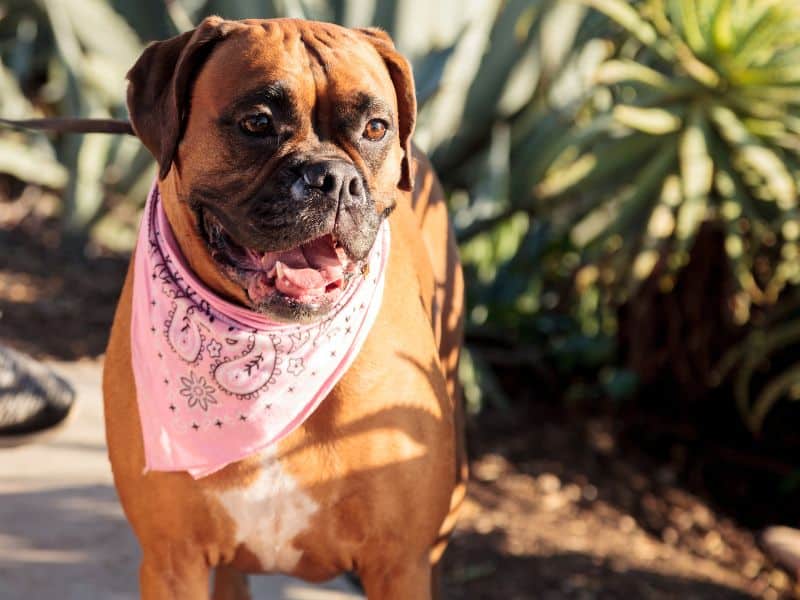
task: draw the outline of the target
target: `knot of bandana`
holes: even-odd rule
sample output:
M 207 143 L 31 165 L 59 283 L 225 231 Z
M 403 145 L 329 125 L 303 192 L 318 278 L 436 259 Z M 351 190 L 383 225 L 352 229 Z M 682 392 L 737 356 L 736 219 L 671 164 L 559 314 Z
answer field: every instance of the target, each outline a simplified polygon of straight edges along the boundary
M 329 313 L 312 324 L 275 323 L 265 316 L 220 298 L 193 274 L 183 258 L 166 217 L 155 183 L 146 204 L 136 246 L 131 331 L 133 369 L 145 448 L 146 470 L 167 471 L 187 471 L 195 478 L 203 477 L 280 441 L 303 423 L 333 388 L 356 357 L 376 317 L 381 304 L 389 246 L 389 223 L 384 221 L 368 258 L 366 275 L 356 275 Z

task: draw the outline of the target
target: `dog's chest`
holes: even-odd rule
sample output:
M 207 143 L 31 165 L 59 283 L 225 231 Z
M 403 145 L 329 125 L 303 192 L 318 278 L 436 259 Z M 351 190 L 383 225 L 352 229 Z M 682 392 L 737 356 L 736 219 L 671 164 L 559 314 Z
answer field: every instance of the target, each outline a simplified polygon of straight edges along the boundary
M 244 546 L 259 560 L 264 571 L 290 572 L 298 563 L 303 553 L 292 545 L 292 540 L 307 529 L 313 516 L 319 508 L 316 502 L 302 490 L 294 477 L 284 468 L 276 457 L 274 449 L 268 449 L 261 454 L 261 469 L 258 477 L 245 487 L 212 493 L 228 514 L 235 526 L 235 542 Z

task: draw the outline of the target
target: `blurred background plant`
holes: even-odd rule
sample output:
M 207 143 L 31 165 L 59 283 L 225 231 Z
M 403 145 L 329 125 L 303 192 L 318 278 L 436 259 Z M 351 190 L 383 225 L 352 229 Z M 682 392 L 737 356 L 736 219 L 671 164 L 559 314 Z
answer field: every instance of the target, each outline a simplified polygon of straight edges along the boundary
M 700 396 L 742 360 L 753 363 L 750 353 L 768 350 L 748 336 L 729 354 L 724 353 L 755 315 L 758 326 L 783 296 L 792 296 L 800 277 L 800 224 L 797 207 L 798 153 L 800 149 L 800 71 L 796 63 L 800 50 L 800 5 L 790 1 L 737 0 L 699 0 L 624 2 L 620 0 L 585 0 L 621 28 L 613 56 L 595 72 L 594 115 L 582 129 L 593 133 L 556 161 L 535 190 L 543 203 L 586 203 L 587 211 L 570 222 L 569 236 L 582 255 L 576 281 L 597 281 L 611 305 L 627 307 L 621 325 L 629 364 L 644 380 L 655 381 L 666 370 L 684 391 Z M 737 373 L 736 404 L 750 429 L 759 432 L 768 408 L 799 380 L 793 366 L 765 383 L 760 399 L 751 407 L 748 378 L 752 364 Z M 773 323 L 770 336 L 781 340 L 784 348 L 798 341 L 795 323 Z M 647 288 L 648 283 L 659 290 L 656 298 Z M 664 296 L 672 294 L 672 302 L 665 307 Z
M 770 352 L 789 351 L 800 335 L 793 318 L 798 297 L 800 230 L 796 201 L 800 140 L 799 6 L 788 0 L 283 0 L 0 0 L 0 114 L 7 117 L 56 115 L 124 117 L 125 73 L 147 41 L 177 34 L 211 13 L 229 18 L 287 16 L 331 20 L 350 26 L 377 25 L 387 30 L 414 65 L 421 110 L 415 141 L 430 154 L 447 191 L 467 273 L 469 305 L 468 344 L 461 375 L 472 412 L 491 404 L 502 411 L 519 398 L 542 391 L 568 402 L 641 400 L 666 380 L 669 388 L 696 400 L 718 389 L 736 389 L 737 406 L 751 430 L 760 431 L 769 408 L 798 389 L 800 378 L 789 360 L 765 361 Z M 140 208 L 154 171 L 149 155 L 135 139 L 95 135 L 55 137 L 5 130 L 0 133 L 0 173 L 57 194 L 55 210 L 63 247 L 125 253 L 132 247 Z M 509 395 L 509 371 L 536 373 L 527 385 Z

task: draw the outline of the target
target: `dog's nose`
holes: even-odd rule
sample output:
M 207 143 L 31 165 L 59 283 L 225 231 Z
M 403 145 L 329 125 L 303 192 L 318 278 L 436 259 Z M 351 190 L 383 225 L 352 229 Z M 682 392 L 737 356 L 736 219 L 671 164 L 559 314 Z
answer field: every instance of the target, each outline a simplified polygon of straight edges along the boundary
M 358 171 L 353 164 L 341 159 L 329 159 L 308 162 L 298 171 L 294 171 L 296 178 L 291 188 L 291 193 L 297 201 L 303 203 L 313 202 L 327 223 L 331 218 L 333 228 L 331 232 L 340 243 L 350 258 L 354 260 L 360 260 L 366 257 L 371 247 L 380 223 L 379 214 L 369 200 L 367 189 Z
M 362 198 L 364 194 L 361 178 L 354 165 L 342 160 L 327 160 L 308 164 L 303 168 L 302 177 L 306 185 L 311 188 L 315 188 L 347 205 Z

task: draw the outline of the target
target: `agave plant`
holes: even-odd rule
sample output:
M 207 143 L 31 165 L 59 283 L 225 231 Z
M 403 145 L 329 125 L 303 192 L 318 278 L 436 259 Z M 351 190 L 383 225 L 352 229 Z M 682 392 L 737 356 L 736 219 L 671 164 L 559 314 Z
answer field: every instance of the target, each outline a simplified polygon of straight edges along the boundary
M 124 73 L 143 47 L 139 37 L 104 0 L 12 0 L 5 3 L 0 18 L 0 61 L 6 65 L 5 73 L 12 81 L 0 89 L 4 116 L 35 116 L 58 114 L 77 116 L 122 116 L 124 112 Z M 63 217 L 65 235 L 80 241 L 101 214 L 101 209 L 110 187 L 125 192 L 137 179 L 128 173 L 139 174 L 148 163 L 136 140 L 101 136 L 66 136 L 48 141 L 43 137 L 4 131 L 0 133 L 0 169 L 23 180 L 62 190 L 64 202 Z M 14 90 L 25 91 L 24 112 L 6 110 L 7 102 L 20 95 Z M 30 155 L 29 142 L 32 138 L 48 150 L 48 161 Z M 14 156 L 13 166 L 9 164 L 8 156 Z M 37 172 L 33 177 L 25 169 Z
M 583 0 L 617 24 L 623 34 L 614 40 L 616 52 L 596 70 L 595 115 L 577 129 L 582 139 L 566 148 L 534 191 L 542 208 L 575 206 L 570 236 L 586 263 L 597 269 L 600 277 L 612 283 L 620 301 L 658 268 L 664 289 L 669 289 L 678 270 L 685 265 L 701 225 L 710 220 L 725 228 L 725 249 L 739 287 L 734 318 L 742 324 L 749 319 L 751 304 L 773 304 L 786 285 L 799 282 L 800 226 L 797 209 L 797 172 L 800 165 L 800 4 L 792 0 L 642 0 L 631 4 L 622 0 Z
M 751 432 L 758 435 L 762 432 L 765 420 L 777 402 L 785 398 L 794 401 L 800 400 L 800 365 L 792 351 L 800 341 L 800 319 L 796 311 L 797 295 L 785 302 L 787 310 L 777 310 L 770 318 L 768 323 L 754 329 L 743 340 L 728 351 L 711 374 L 709 383 L 716 386 L 727 380 L 731 380 L 734 399 L 742 420 Z M 764 367 L 774 361 L 785 366 L 763 378 Z
M 542 212 L 552 215 L 566 214 L 561 227 L 578 253 L 576 288 L 605 293 L 598 306 L 642 305 L 635 310 L 650 322 L 669 317 L 671 330 L 687 332 L 705 328 L 701 345 L 709 346 L 707 323 L 686 324 L 687 312 L 661 314 L 651 290 L 670 291 L 683 277 L 691 257 L 717 255 L 707 242 L 720 244 L 717 270 L 729 273 L 734 288 L 721 307 L 736 324 L 758 328 L 725 356 L 712 374 L 700 367 L 680 373 L 669 365 L 719 359 L 717 350 L 697 350 L 697 356 L 688 354 L 697 341 L 683 340 L 683 358 L 653 347 L 650 353 L 684 385 L 696 383 L 699 388 L 731 376 L 738 407 L 750 429 L 758 430 L 773 403 L 797 387 L 796 371 L 788 369 L 766 383 L 756 400 L 751 402 L 753 370 L 772 354 L 797 341 L 795 324 L 772 321 L 769 329 L 751 321 L 754 306 L 768 308 L 794 294 L 800 275 L 797 263 L 800 235 L 797 200 L 800 141 L 800 71 L 795 64 L 800 55 L 800 5 L 790 0 L 582 0 L 615 23 L 618 32 L 608 38 L 615 48 L 611 57 L 597 68 L 592 106 L 579 121 L 562 153 L 535 187 L 534 196 Z M 712 302 L 695 280 L 692 305 Z M 713 346 L 725 345 L 728 333 L 718 333 Z M 632 358 L 632 363 L 646 369 L 648 360 Z M 647 280 L 644 297 L 637 290 Z

